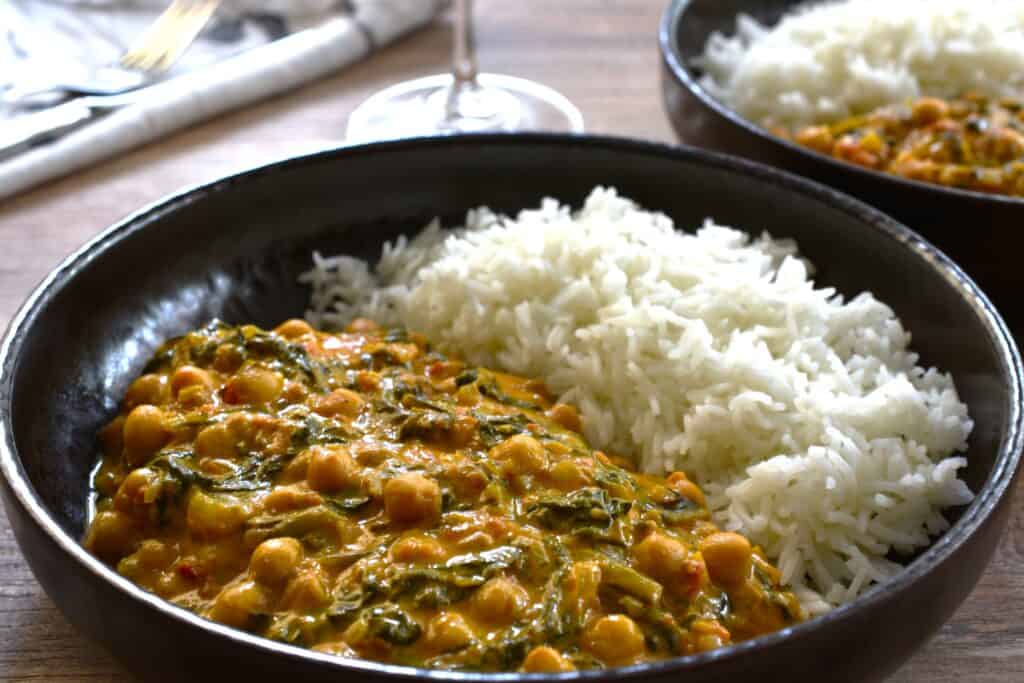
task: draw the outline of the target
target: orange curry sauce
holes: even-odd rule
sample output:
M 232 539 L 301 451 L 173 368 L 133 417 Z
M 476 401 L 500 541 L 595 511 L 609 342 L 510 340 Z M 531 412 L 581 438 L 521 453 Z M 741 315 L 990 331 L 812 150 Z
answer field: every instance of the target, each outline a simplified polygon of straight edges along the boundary
M 99 501 L 84 546 L 142 587 L 204 617 L 272 639 L 343 656 L 432 668 L 537 672 L 624 665 L 708 650 L 785 627 L 803 618 L 797 599 L 780 586 L 779 574 L 745 538 L 712 525 L 700 489 L 680 471 L 664 478 L 633 474 L 621 462 L 587 446 L 575 408 L 550 402 L 542 383 L 466 365 L 433 352 L 420 336 L 358 320 L 344 334 L 324 334 L 295 319 L 271 332 L 216 323 L 165 344 L 127 392 L 121 414 L 100 432 L 103 456 L 93 481 Z
M 988 193 L 1024 196 L 1024 104 L 1008 99 L 994 100 L 975 94 L 967 94 L 949 101 L 931 97 L 920 98 L 906 106 L 883 107 L 865 115 L 852 117 L 834 124 L 809 126 L 790 136 L 785 130 L 775 132 L 814 150 L 854 164 L 924 182 Z

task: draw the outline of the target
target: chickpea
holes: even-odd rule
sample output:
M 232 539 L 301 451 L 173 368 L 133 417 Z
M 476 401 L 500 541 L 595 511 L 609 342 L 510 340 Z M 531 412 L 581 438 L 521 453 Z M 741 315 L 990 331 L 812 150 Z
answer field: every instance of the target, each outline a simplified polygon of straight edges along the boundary
M 376 392 L 380 388 L 381 380 L 379 373 L 362 369 L 356 376 L 356 383 L 361 392 L 368 393 Z
M 552 647 L 546 646 L 539 646 L 534 648 L 527 654 L 522 666 L 522 671 L 529 673 L 554 673 L 572 671 L 576 669 L 571 662 Z
M 372 334 L 380 332 L 382 328 L 378 323 L 369 319 L 360 317 L 354 319 L 346 326 L 345 331 L 349 333 L 358 334 Z
M 459 551 L 477 552 L 491 548 L 495 546 L 495 541 L 492 535 L 483 531 L 475 531 L 457 542 Z
M 698 619 L 692 624 L 691 629 L 695 637 L 694 642 L 694 649 L 699 652 L 716 649 L 730 643 L 731 641 L 731 635 L 729 631 L 721 625 L 717 620 Z
M 586 649 L 603 662 L 609 664 L 627 664 L 633 662 L 645 652 L 644 634 L 634 621 L 627 616 L 619 614 L 614 614 L 598 619 L 584 634 L 584 645 Z
M 195 490 L 191 495 L 187 506 L 186 517 L 189 529 L 195 535 L 202 538 L 217 538 L 229 535 L 239 530 L 244 524 L 249 514 L 247 507 L 243 502 L 234 499 L 207 494 L 201 491 Z
M 390 549 L 391 559 L 396 562 L 409 563 L 439 563 L 443 561 L 447 554 L 443 546 L 437 540 L 427 537 L 407 536 L 396 541 Z
M 311 489 L 322 492 L 335 492 L 353 485 L 358 482 L 358 476 L 357 467 L 347 447 L 343 445 L 331 445 L 327 446 L 315 446 L 309 450 L 310 456 L 306 477 Z
M 653 533 L 635 546 L 633 551 L 637 567 L 641 572 L 667 584 L 683 570 L 689 555 L 685 546 L 681 542 L 661 533 Z
M 578 610 L 582 612 L 585 608 L 596 603 L 598 599 L 598 593 L 603 573 L 600 565 L 594 561 L 575 562 L 570 570 L 567 592 L 576 603 Z
M 227 586 L 218 593 L 208 614 L 209 618 L 220 623 L 237 628 L 244 628 L 252 614 L 264 612 L 268 606 L 267 596 L 257 582 L 247 581 Z
M 185 408 L 196 408 L 210 403 L 212 399 L 212 391 L 202 386 L 194 385 L 185 387 L 178 393 L 178 402 Z
M 122 454 L 124 447 L 123 429 L 125 421 L 125 417 L 120 415 L 113 420 L 100 430 L 99 437 L 102 447 L 104 455 L 110 458 L 117 458 Z
M 358 415 L 364 403 L 362 398 L 356 393 L 347 389 L 339 388 L 326 395 L 315 396 L 310 403 L 314 412 L 326 417 L 334 417 L 340 415 L 348 417 L 354 417 Z
M 282 393 L 282 396 L 288 403 L 293 404 L 304 403 L 308 397 L 308 391 L 304 385 L 300 382 L 290 380 L 285 383 Z
M 739 585 L 749 577 L 752 563 L 752 549 L 748 540 L 739 534 L 732 532 L 720 532 L 709 535 L 701 541 L 700 548 L 710 578 L 717 585 L 729 587 Z
M 279 513 L 311 507 L 321 503 L 322 497 L 317 493 L 299 486 L 278 486 L 273 489 L 262 499 L 261 504 L 263 509 L 273 513 Z
M 200 387 L 208 392 L 213 389 L 214 385 L 213 379 L 207 371 L 191 365 L 185 365 L 178 368 L 174 373 L 171 380 L 171 388 L 174 395 L 178 398 L 183 389 L 190 387 Z
M 703 507 L 706 506 L 706 501 L 703 493 L 697 485 L 688 479 L 683 472 L 673 472 L 667 477 L 666 482 L 667 487 L 679 494 Z
M 379 465 L 389 458 L 394 457 L 399 453 L 394 447 L 386 443 L 373 440 L 365 440 L 352 443 L 350 449 L 359 464 L 366 467 L 375 467 Z
M 840 137 L 833 150 L 833 156 L 852 163 L 870 168 L 874 168 L 878 166 L 881 160 L 879 156 L 863 148 L 859 140 L 854 135 L 845 135 Z
M 150 405 L 140 405 L 132 410 L 125 420 L 123 437 L 127 459 L 130 465 L 138 465 L 143 463 L 166 443 L 169 439 L 170 435 L 163 425 L 164 415 L 160 409 Z
M 125 406 L 131 408 L 142 404 L 159 405 L 165 401 L 168 393 L 167 377 L 157 374 L 145 374 L 134 380 L 127 389 L 125 397 Z
M 97 514 L 89 530 L 85 545 L 90 551 L 106 561 L 115 561 L 130 554 L 138 543 L 138 533 L 133 521 L 129 516 L 117 511 L 105 511 Z
M 217 347 L 214 357 L 213 366 L 217 371 L 228 374 L 233 373 L 241 366 L 244 361 L 244 353 L 239 347 L 233 344 L 224 343 Z
M 228 381 L 224 391 L 224 401 L 233 404 L 261 404 L 270 403 L 276 400 L 282 392 L 284 380 L 280 373 L 257 365 L 250 365 L 240 371 Z
M 436 652 L 449 652 L 464 647 L 473 641 L 473 632 L 462 616 L 454 612 L 443 612 L 429 621 L 424 637 L 426 646 Z
M 330 596 L 318 572 L 312 569 L 299 573 L 290 580 L 282 598 L 282 604 L 287 609 L 302 611 L 312 611 L 322 607 L 330 602 Z
M 285 467 L 276 481 L 280 484 L 293 484 L 299 482 L 305 481 L 307 477 L 309 464 L 313 453 L 308 449 L 295 456 Z
M 582 433 L 582 420 L 575 406 L 561 403 L 557 403 L 547 411 L 547 415 L 556 423 L 568 430 L 578 433 Z
M 194 452 L 201 459 L 231 459 L 237 454 L 238 446 L 238 441 L 225 424 L 221 423 L 203 428 L 197 435 L 194 444 Z
M 828 126 L 809 126 L 796 133 L 795 138 L 796 142 L 802 145 L 824 154 L 830 154 L 835 142 L 835 139 Z
M 295 339 L 314 332 L 313 328 L 306 321 L 299 319 L 291 319 L 282 323 L 275 328 L 274 332 L 285 339 Z
M 491 457 L 502 465 L 502 469 L 508 474 L 515 475 L 534 474 L 544 471 L 547 466 L 547 455 L 541 443 L 531 436 L 524 434 L 518 434 L 493 447 L 490 452 Z
M 400 523 L 416 523 L 437 520 L 441 511 L 441 491 L 439 485 L 434 481 L 416 473 L 406 473 L 389 480 L 383 488 L 383 494 L 385 510 L 390 520 Z
M 481 402 L 482 398 L 477 386 L 474 382 L 473 384 L 468 384 L 458 388 L 455 393 L 456 402 L 461 406 L 466 407 L 475 407 Z
M 943 100 L 931 97 L 924 97 L 919 99 L 912 105 L 911 114 L 912 120 L 915 125 L 927 125 L 945 118 L 949 115 L 949 105 Z
M 571 459 L 567 459 L 558 462 L 551 467 L 549 474 L 551 480 L 554 486 L 562 491 L 572 491 L 583 487 L 591 483 L 592 480 L 589 472 L 577 462 Z
M 524 588 L 512 580 L 500 577 L 491 579 L 482 585 L 472 597 L 472 603 L 479 618 L 484 621 L 493 624 L 502 625 L 510 623 L 520 615 L 529 600 L 529 596 Z
M 178 557 L 177 548 L 172 544 L 153 539 L 148 539 L 142 542 L 135 554 L 141 566 L 151 570 L 160 570 L 165 569 L 175 562 Z
M 254 551 L 250 560 L 250 568 L 255 579 L 261 583 L 269 585 L 281 584 L 295 572 L 304 555 L 303 547 L 299 541 L 290 537 L 283 537 L 270 539 L 260 544 Z
M 116 509 L 127 514 L 134 512 L 137 508 L 145 506 L 156 501 L 160 494 L 162 477 L 154 470 L 146 467 L 135 469 L 125 477 L 114 498 L 113 504 Z

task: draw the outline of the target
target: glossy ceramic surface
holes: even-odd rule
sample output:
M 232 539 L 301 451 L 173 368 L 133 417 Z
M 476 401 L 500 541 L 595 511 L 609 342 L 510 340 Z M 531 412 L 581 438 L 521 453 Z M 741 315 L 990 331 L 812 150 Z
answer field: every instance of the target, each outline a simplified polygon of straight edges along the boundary
M 950 616 L 977 582 L 1006 523 L 1009 493 L 1021 458 L 1022 367 L 1014 342 L 986 297 L 947 257 L 895 221 L 836 192 L 762 166 L 694 150 L 605 138 L 535 135 L 490 135 L 399 142 L 337 150 L 279 163 L 183 192 L 141 211 L 109 229 L 60 264 L 17 312 L 0 347 L 0 464 L 6 508 L 21 548 L 44 588 L 71 622 L 147 681 L 293 680 L 378 682 L 423 676 L 464 681 L 499 681 L 519 676 L 432 673 L 362 661 L 345 661 L 267 641 L 210 623 L 146 594 L 88 555 L 77 543 L 84 528 L 88 473 L 95 460 L 95 431 L 114 414 L 117 400 L 160 342 L 214 318 L 269 326 L 302 313 L 308 294 L 295 277 L 309 267 L 311 249 L 375 259 L 384 240 L 415 232 L 435 215 L 453 223 L 480 203 L 505 212 L 535 205 L 547 194 L 578 204 L 595 184 L 610 185 L 692 230 L 710 215 L 721 223 L 795 239 L 818 268 L 817 280 L 851 296 L 867 288 L 891 305 L 911 331 L 923 360 L 952 372 L 976 422 L 965 479 L 979 496 L 970 507 L 953 512 L 955 525 L 893 581 L 829 615 L 776 634 L 711 653 L 622 670 L 567 675 L 574 679 L 628 678 L 655 681 L 875 681 L 894 670 Z

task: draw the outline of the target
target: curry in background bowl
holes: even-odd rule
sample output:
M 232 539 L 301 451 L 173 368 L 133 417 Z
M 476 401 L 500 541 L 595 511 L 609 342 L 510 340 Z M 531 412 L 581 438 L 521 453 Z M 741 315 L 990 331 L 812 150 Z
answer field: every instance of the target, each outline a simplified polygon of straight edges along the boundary
M 543 383 L 474 367 L 432 351 L 424 338 L 357 319 L 344 334 L 317 333 L 305 321 L 291 320 L 271 331 L 214 323 L 163 345 L 127 391 L 121 413 L 100 432 L 104 456 L 92 482 L 100 498 L 84 544 L 132 582 L 206 618 L 279 641 L 333 654 L 421 667 L 463 670 L 547 672 L 625 665 L 706 651 L 775 631 L 802 620 L 800 601 L 780 585 L 780 573 L 741 534 L 721 531 L 711 522 L 701 490 L 680 471 L 663 478 L 634 474 L 620 460 L 590 449 L 582 438 L 580 418 L 573 406 L 551 403 Z
M 976 93 L 968 93 L 951 100 L 933 97 L 922 97 L 904 105 L 892 105 L 830 124 L 810 125 L 794 131 L 773 127 L 773 133 L 817 152 L 852 164 L 914 180 L 977 192 L 1024 197 L 1024 104 L 1009 98 L 989 98 Z

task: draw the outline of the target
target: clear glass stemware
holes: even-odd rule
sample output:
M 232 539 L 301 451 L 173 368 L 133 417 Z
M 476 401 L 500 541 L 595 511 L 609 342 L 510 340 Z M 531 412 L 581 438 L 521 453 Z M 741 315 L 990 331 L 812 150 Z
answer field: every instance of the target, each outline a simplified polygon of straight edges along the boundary
M 347 136 L 349 143 L 455 133 L 539 130 L 565 132 L 583 132 L 583 119 L 577 108 L 563 96 L 550 88 L 528 80 L 509 76 L 478 72 L 472 12 L 472 0 L 455 0 L 454 54 L 452 72 L 399 83 L 372 96 L 360 105 L 349 118 Z

